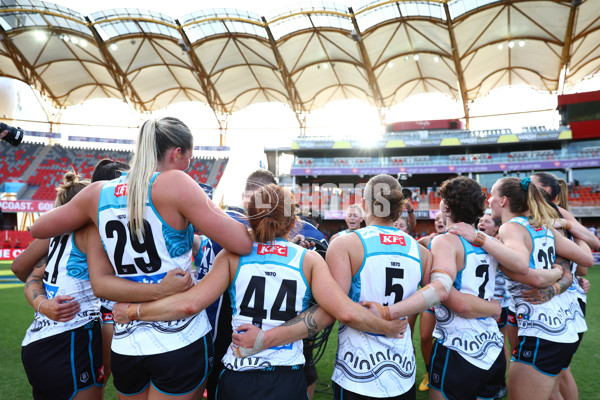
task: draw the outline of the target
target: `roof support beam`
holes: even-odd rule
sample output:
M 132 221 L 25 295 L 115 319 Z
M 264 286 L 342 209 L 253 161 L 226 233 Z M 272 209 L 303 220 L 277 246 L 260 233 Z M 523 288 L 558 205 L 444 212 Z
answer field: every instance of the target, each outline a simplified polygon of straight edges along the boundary
M 220 141 L 222 146 L 226 142 L 227 120 L 227 110 L 226 110 L 222 100 L 210 78 L 197 56 L 188 37 L 180 23 L 179 20 L 175 20 L 177 25 L 177 29 L 181 36 L 183 43 L 182 49 L 187 52 L 193 67 L 194 73 L 200 84 L 204 92 L 208 104 L 213 111 L 218 122 L 220 131 Z
M 140 111 L 147 112 L 148 110 L 140 96 L 136 92 L 131 83 L 127 78 L 125 74 L 109 52 L 104 41 L 95 28 L 95 27 L 91 20 L 86 16 L 85 18 L 88 24 L 88 26 L 93 35 L 99 50 L 105 60 L 107 69 L 115 82 L 119 90 L 122 94 L 124 101 L 134 108 Z
M 450 40 L 451 42 L 452 52 L 459 88 L 462 103 L 466 122 L 466 128 L 469 129 L 469 125 L 470 119 L 466 86 L 464 76 L 464 72 L 462 68 L 460 57 L 458 53 L 458 49 L 454 31 L 453 23 L 447 2 L 443 3 Z
M 34 88 L 38 89 L 42 95 L 50 99 L 53 103 L 55 107 L 62 107 L 58 100 L 51 90 L 32 65 L 28 62 L 26 58 L 14 44 L 2 26 L 0 26 L 0 39 L 6 48 L 19 72 L 26 81 L 27 84 Z
M 294 112 L 300 127 L 301 132 L 305 132 L 306 124 L 305 112 L 301 98 L 299 93 L 283 59 L 265 17 L 261 17 L 273 52 L 278 64 L 278 69 L 283 79 L 284 83 L 292 109 Z
M 564 39 L 562 52 L 560 65 L 560 69 L 558 72 L 558 76 L 556 90 L 562 93 L 564 89 L 564 82 L 566 81 L 571 57 L 571 50 L 575 24 L 578 8 L 582 1 L 572 1 L 570 7 L 570 12 Z
M 359 27 L 354 13 L 352 7 L 348 8 L 356 35 L 352 35 L 352 37 L 356 42 L 362 57 L 363 65 L 366 72 L 369 86 L 373 98 L 378 111 L 381 124 L 385 125 L 384 107 L 385 107 L 383 98 L 373 70 L 373 68 L 367 51 L 362 40 L 362 34 Z

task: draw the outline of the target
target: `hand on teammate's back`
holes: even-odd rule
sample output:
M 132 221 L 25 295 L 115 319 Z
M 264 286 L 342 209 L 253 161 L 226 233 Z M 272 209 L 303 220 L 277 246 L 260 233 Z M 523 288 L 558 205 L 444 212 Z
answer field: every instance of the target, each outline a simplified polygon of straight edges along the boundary
M 60 295 L 51 299 L 45 300 L 40 305 L 39 309 L 42 314 L 55 321 L 62 322 L 68 321 L 74 318 L 76 313 L 80 311 L 80 306 L 77 301 L 73 301 L 74 297 L 65 295 Z

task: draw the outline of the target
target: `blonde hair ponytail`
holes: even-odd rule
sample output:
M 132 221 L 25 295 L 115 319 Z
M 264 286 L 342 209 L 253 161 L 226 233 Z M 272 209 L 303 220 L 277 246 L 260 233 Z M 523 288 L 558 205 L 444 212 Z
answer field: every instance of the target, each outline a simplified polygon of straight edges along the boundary
M 127 207 L 130 223 L 131 232 L 136 235 L 138 239 L 142 240 L 144 233 L 144 215 L 151 178 L 169 149 L 178 147 L 185 152 L 193 148 L 193 137 L 188 127 L 179 119 L 171 117 L 167 117 L 159 120 L 150 119 L 143 124 L 137 139 L 136 148 L 131 164 L 131 168 L 127 178 Z

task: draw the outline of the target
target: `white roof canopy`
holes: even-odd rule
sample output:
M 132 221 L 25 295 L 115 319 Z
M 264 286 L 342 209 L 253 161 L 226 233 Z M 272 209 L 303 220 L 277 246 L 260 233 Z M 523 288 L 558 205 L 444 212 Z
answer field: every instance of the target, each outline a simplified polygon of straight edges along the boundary
M 85 16 L 62 6 L 34 0 L 0 0 L 0 75 L 23 81 L 36 89 L 56 107 L 66 107 L 96 98 L 116 98 L 124 100 L 140 111 L 154 111 L 180 101 L 199 101 L 208 104 L 216 114 L 228 114 L 258 102 L 281 102 L 292 108 L 298 116 L 339 99 L 361 99 L 381 110 L 394 105 L 411 95 L 423 93 L 442 93 L 461 102 L 468 118 L 468 101 L 482 97 L 494 88 L 511 85 L 526 85 L 545 92 L 561 92 L 600 70 L 600 0 L 499 0 L 374 1 L 353 9 L 336 3 L 320 3 L 319 7 L 304 8 L 267 18 L 244 10 L 218 9 L 198 11 L 176 19 L 156 12 L 138 9 L 119 9 L 102 11 Z

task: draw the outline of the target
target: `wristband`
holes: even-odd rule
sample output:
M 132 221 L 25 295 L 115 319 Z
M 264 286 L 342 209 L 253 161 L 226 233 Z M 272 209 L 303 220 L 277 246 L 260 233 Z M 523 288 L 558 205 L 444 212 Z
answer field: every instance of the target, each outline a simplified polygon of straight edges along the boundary
M 137 311 L 133 308 L 136 307 L 136 304 L 129 303 L 127 307 L 127 317 L 129 321 L 133 321 L 137 320 Z
M 409 211 L 407 209 L 407 213 L 414 213 L 414 209 L 413 209 Z
M 48 300 L 46 297 L 44 300 L 43 298 L 42 302 L 41 300 L 37 307 L 37 313 L 40 313 L 40 307 L 42 303 Z
M 141 320 L 140 311 L 141 303 L 139 303 L 137 307 L 137 314 L 138 320 Z
M 477 231 L 475 240 L 472 242 L 480 247 L 482 247 L 487 237 L 487 235 L 480 231 Z

